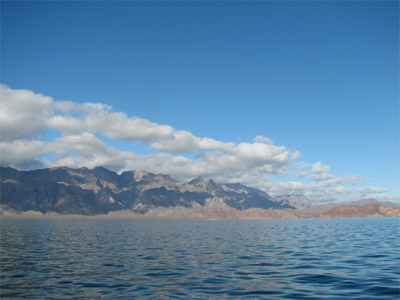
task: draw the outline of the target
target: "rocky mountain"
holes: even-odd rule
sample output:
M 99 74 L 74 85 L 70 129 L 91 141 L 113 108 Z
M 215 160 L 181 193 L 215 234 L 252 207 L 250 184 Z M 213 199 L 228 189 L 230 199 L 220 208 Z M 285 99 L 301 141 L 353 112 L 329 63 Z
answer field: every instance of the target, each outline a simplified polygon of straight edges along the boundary
M 305 195 L 301 194 L 295 194 L 293 195 L 286 195 L 275 197 L 276 200 L 294 207 L 298 209 L 309 208 L 311 207 L 311 203 L 310 202 L 306 197 Z
M 45 214 L 51 213 L 64 214 L 94 215 L 125 211 L 138 214 L 161 215 L 169 210 L 169 215 L 175 215 L 176 211 L 189 213 L 200 209 L 219 208 L 231 208 L 239 210 L 245 210 L 250 208 L 273 209 L 286 209 L 295 208 L 286 200 L 278 200 L 271 197 L 266 192 L 239 184 L 216 184 L 213 180 L 206 181 L 202 178 L 197 178 L 185 184 L 173 180 L 170 176 L 143 172 L 130 171 L 119 174 L 100 167 L 90 170 L 86 168 L 74 169 L 62 167 L 29 171 L 19 171 L 9 167 L 0 169 L 1 185 L 1 203 L 3 211 L 12 211 L 17 213 L 30 211 Z
M 293 219 L 316 218 L 349 218 L 372 217 L 400 217 L 400 208 L 392 205 L 387 205 L 377 202 L 379 203 L 371 203 L 364 206 L 356 206 L 337 203 L 335 204 L 313 206 L 309 208 L 297 209 L 288 209 L 284 210 L 252 208 L 245 210 L 239 210 L 231 208 L 227 209 L 204 209 L 190 213 L 185 216 L 186 219 Z
M 366 217 L 400 216 L 400 207 L 391 202 L 379 202 L 374 199 L 364 199 L 347 204 L 339 203 L 332 203 L 321 205 L 312 205 L 304 195 L 286 195 L 273 198 L 263 191 L 240 184 L 218 184 L 211 180 L 206 181 L 202 178 L 196 178 L 187 183 L 181 183 L 166 175 L 144 172 L 130 171 L 118 174 L 101 167 L 90 170 L 86 168 L 74 169 L 62 167 L 29 171 L 20 171 L 7 167 L 0 167 L 1 193 L 0 216 L 5 217 L 9 216 L 30 217 L 53 217 L 68 216 L 114 218 L 168 218 L 191 219 L 272 219 Z
M 364 198 L 366 199 L 362 199 L 355 201 L 350 202 L 349 205 L 356 206 L 363 206 L 367 205 L 371 203 L 378 203 L 378 200 L 377 200 L 373 198 Z
M 389 206 L 395 206 L 399 207 L 399 204 L 388 201 L 380 202 L 377 200 L 373 198 L 365 198 L 367 199 L 363 199 L 356 201 L 350 202 L 349 205 L 358 206 L 365 206 L 372 203 L 378 203 Z
M 327 212 L 323 213 L 320 217 L 327 218 L 336 218 L 357 217 L 393 217 L 400 216 L 400 208 L 394 206 L 386 205 L 382 204 L 378 202 L 372 202 L 363 206 L 357 205 L 341 205 L 333 208 Z

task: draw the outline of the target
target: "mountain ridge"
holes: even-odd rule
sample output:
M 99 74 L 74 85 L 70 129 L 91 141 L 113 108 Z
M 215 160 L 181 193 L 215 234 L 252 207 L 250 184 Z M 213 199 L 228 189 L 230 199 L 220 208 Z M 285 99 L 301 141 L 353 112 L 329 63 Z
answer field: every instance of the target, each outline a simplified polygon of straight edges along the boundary
M 78 169 L 59 167 L 28 171 L 19 171 L 10 167 L 0 167 L 1 197 L 0 216 L 66 216 L 70 215 L 85 216 L 100 216 L 142 218 L 216 219 L 289 218 L 313 218 L 365 216 L 400 216 L 400 208 L 388 202 L 382 204 L 375 199 L 364 199 L 347 204 L 341 203 L 334 203 L 326 205 L 312 205 L 303 194 L 272 197 L 264 191 L 237 183 L 215 183 L 211 178 L 207 181 L 199 176 L 186 183 L 182 183 L 165 174 L 155 174 L 144 171 L 124 171 L 120 175 L 101 166 L 91 169 L 84 167 Z
M 254 207 L 266 209 L 270 208 L 279 209 L 296 208 L 288 202 L 276 200 L 262 191 L 239 184 L 217 184 L 211 179 L 207 182 L 202 178 L 196 178 L 187 183 L 181 183 L 164 174 L 155 174 L 143 171 L 126 171 L 119 174 L 102 167 L 98 167 L 90 170 L 84 167 L 77 169 L 61 167 L 28 171 L 21 171 L 8 167 L 0 169 L 1 185 L 1 203 L 4 209 L 11 209 L 18 212 L 35 211 L 42 213 L 77 214 L 88 215 L 105 214 L 117 211 L 131 211 L 135 213 L 144 214 L 157 207 L 180 207 L 198 209 L 198 208 L 226 206 L 242 210 Z

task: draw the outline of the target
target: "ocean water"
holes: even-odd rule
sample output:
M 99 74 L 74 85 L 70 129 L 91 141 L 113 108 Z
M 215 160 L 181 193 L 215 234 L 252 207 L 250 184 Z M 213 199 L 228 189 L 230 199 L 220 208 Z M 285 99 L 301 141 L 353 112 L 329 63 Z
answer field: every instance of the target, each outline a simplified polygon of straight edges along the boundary
M 400 218 L 367 218 L 361 219 L 272 220 L 226 221 L 17 221 L 1 221 L 1 295 L 2 299 L 219 299 L 400 299 Z

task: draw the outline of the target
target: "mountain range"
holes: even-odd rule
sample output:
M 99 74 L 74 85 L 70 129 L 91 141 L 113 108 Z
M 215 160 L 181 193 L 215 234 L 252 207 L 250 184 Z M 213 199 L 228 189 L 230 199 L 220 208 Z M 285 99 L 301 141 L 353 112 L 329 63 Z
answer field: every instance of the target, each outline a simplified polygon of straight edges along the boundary
M 1 187 L 1 216 L 64 216 L 68 215 L 149 218 L 215 219 L 291 218 L 357 216 L 400 216 L 400 208 L 391 203 L 380 203 L 374 199 L 365 199 L 352 205 L 336 204 L 325 206 L 312 206 L 309 200 L 303 195 L 287 195 L 272 197 L 263 191 L 237 183 L 218 184 L 211 180 L 207 181 L 200 177 L 185 183 L 181 183 L 173 179 L 168 175 L 157 174 L 141 171 L 127 171 L 119 174 L 101 167 L 90 169 L 84 167 L 77 169 L 61 167 L 28 171 L 21 171 L 8 167 L 0 167 Z

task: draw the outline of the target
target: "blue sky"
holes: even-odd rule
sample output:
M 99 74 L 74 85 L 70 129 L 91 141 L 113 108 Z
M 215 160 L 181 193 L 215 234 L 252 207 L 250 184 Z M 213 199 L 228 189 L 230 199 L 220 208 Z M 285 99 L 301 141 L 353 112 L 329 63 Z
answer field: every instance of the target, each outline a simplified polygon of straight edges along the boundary
M 75 1 L 71 2 L 15 2 L 1 1 L 1 81 L 11 100 L 16 90 L 32 91 L 32 100 L 40 94 L 49 97 L 55 102 L 63 100 L 77 104 L 91 102 L 112 106 L 104 110 L 109 114 L 123 112 L 128 118 L 135 117 L 160 125 L 167 125 L 178 131 L 190 132 L 192 136 L 226 143 L 254 145 L 248 151 L 260 158 L 264 169 L 251 173 L 255 166 L 247 162 L 241 170 L 232 171 L 230 177 L 223 174 L 222 167 L 213 173 L 197 167 L 186 173 L 175 169 L 159 168 L 159 172 L 168 171 L 182 181 L 193 175 L 207 176 L 250 184 L 258 173 L 265 175 L 272 181 L 264 186 L 262 177 L 255 185 L 272 193 L 301 192 L 318 188 L 318 193 L 307 193 L 312 200 L 323 201 L 323 187 L 326 182 L 326 202 L 345 198 L 346 189 L 352 189 L 351 197 L 377 196 L 382 198 L 399 195 L 399 5 L 396 1 L 340 1 L 188 2 Z M 140 155 L 164 155 L 192 159 L 212 163 L 211 157 L 203 158 L 203 153 L 214 154 L 219 163 L 223 161 L 220 148 L 200 146 L 190 151 L 169 150 L 152 138 L 122 137 L 93 127 L 80 127 L 81 133 L 88 132 L 111 148 Z M 85 155 L 80 149 L 65 148 L 33 157 L 3 159 L 2 163 L 22 168 L 31 160 L 44 161 L 50 166 L 63 162 L 74 167 L 84 163 L 96 165 L 94 160 L 57 160 L 47 163 L 48 159 L 73 152 L 75 159 Z M 57 137 L 69 137 L 72 133 L 53 124 L 38 126 L 38 131 L 9 138 L 14 141 L 20 138 L 50 143 Z M 289 160 L 271 163 L 270 158 L 258 153 L 256 136 L 270 137 L 276 148 L 284 146 Z M 108 165 L 117 171 L 126 168 L 147 167 L 133 162 L 129 165 Z M 326 180 L 359 176 L 357 183 L 352 179 L 329 185 Z M 354 192 L 360 188 L 377 188 L 372 194 Z M 326 179 L 312 180 L 314 174 L 325 174 Z M 148 170 L 158 172 L 156 165 L 149 165 Z M 80 107 L 77 119 L 85 118 Z M 303 177 L 295 176 L 304 171 L 308 175 Z M 272 189 L 274 182 L 282 188 Z M 9 153 L 3 149 L 3 158 Z

